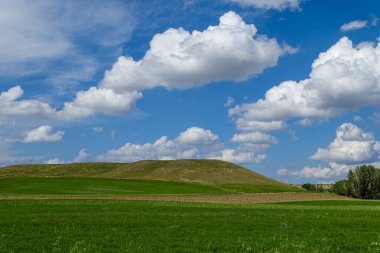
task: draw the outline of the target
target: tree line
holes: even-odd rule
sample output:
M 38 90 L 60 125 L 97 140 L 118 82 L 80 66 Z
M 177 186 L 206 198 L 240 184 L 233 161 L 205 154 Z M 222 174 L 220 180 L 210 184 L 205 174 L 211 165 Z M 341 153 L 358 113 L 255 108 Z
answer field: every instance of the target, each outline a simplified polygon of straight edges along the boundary
M 371 165 L 364 165 L 356 167 L 354 170 L 350 170 L 346 180 L 342 180 L 335 183 L 332 188 L 333 192 L 339 195 L 347 196 L 362 199 L 380 199 L 380 170 Z
M 313 184 L 307 183 L 302 185 L 302 189 L 303 188 L 310 191 L 322 192 L 327 191 L 335 193 L 339 195 L 362 199 L 380 199 L 380 170 L 371 165 L 364 165 L 354 168 L 356 169 L 348 171 L 347 179 L 338 181 L 328 190 L 324 189 L 322 184 Z

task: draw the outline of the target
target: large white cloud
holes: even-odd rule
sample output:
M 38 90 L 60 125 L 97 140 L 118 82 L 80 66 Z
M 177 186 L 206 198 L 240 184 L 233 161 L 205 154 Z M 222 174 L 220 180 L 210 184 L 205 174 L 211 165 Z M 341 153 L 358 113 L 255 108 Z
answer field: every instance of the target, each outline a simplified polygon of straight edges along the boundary
M 239 4 L 243 6 L 250 7 L 252 7 L 264 9 L 270 9 L 283 10 L 288 8 L 291 9 L 299 9 L 299 6 L 302 1 L 303 0 L 229 0 L 229 1 L 238 3 Z
M 33 115 L 37 116 L 39 115 L 43 117 L 47 117 L 54 114 L 55 110 L 46 103 L 44 103 L 38 100 L 33 99 L 25 100 L 17 100 L 23 96 L 23 91 L 20 86 L 15 86 L 6 91 L 0 93 L 0 115 L 27 116 L 33 116 Z
M 355 47 L 348 38 L 344 37 L 325 52 L 320 54 L 312 65 L 312 70 L 308 79 L 303 80 L 299 82 L 293 81 L 287 81 L 268 90 L 264 98 L 254 103 L 239 105 L 229 110 L 230 116 L 234 118 L 238 129 L 245 131 L 261 131 L 262 126 L 268 126 L 268 129 L 275 130 L 285 126 L 285 121 L 290 118 L 313 119 L 322 119 L 331 117 L 346 111 L 353 110 L 368 106 L 380 105 L 380 44 L 375 44 L 368 42 L 363 42 Z
M 118 93 L 111 89 L 107 89 L 92 87 L 85 91 L 81 91 L 77 93 L 75 99 L 71 102 L 66 102 L 61 110 L 54 109 L 48 104 L 35 99 L 20 99 L 23 95 L 23 91 L 20 86 L 15 86 L 4 92 L 0 93 L 0 116 L 21 116 L 32 117 L 36 120 L 37 118 L 44 119 L 49 121 L 54 120 L 72 120 L 79 119 L 101 113 L 113 115 L 127 114 L 133 109 L 136 101 L 142 97 L 142 93 L 135 91 L 124 92 Z
M 301 170 L 298 171 L 282 168 L 277 171 L 277 175 L 302 178 L 340 178 L 346 176 L 349 170 L 354 169 L 356 166 L 364 164 L 370 164 L 378 166 L 380 161 L 380 143 L 374 137 L 372 133 L 366 132 L 355 125 L 350 123 L 344 123 L 336 130 L 336 138 L 329 144 L 327 148 L 318 148 L 315 154 L 311 155 L 311 159 L 322 161 L 328 163 L 328 166 L 306 166 Z
M 189 32 L 181 28 L 177 29 L 169 29 L 163 33 L 155 35 L 150 44 L 150 48 L 142 59 L 137 61 L 128 56 L 121 56 L 113 66 L 111 70 L 107 71 L 101 85 L 105 88 L 110 88 L 118 90 L 140 90 L 163 86 L 169 89 L 174 88 L 183 89 L 191 87 L 204 85 L 208 83 L 225 80 L 240 81 L 245 80 L 252 76 L 260 73 L 266 68 L 275 66 L 280 56 L 291 51 L 288 47 L 281 47 L 275 39 L 270 39 L 266 36 L 258 35 L 256 27 L 252 24 L 246 24 L 239 15 L 231 11 L 220 17 L 220 22 L 218 26 L 210 26 L 206 30 Z
M 368 163 L 375 162 L 380 160 L 380 143 L 374 139 L 374 137 L 372 133 L 365 132 L 356 126 L 350 123 L 345 123 L 338 128 L 336 132 L 336 138 L 331 142 L 327 148 L 319 148 L 315 154 L 311 156 L 311 159 L 324 161 L 327 162 L 333 162 L 343 164 L 355 164 Z
M 60 111 L 57 113 L 60 118 L 67 119 L 76 119 L 89 116 L 100 113 L 114 115 L 118 114 L 120 115 L 129 113 L 133 108 L 136 101 L 142 97 L 141 93 L 136 91 L 122 92 L 120 93 L 110 89 L 92 87 L 85 91 L 81 91 L 77 93 L 75 99 L 71 102 L 66 102 L 62 111 Z
M 230 12 L 223 15 L 218 26 L 211 26 L 202 32 L 196 31 L 190 33 L 182 29 L 170 29 L 162 34 L 158 34 L 152 39 L 150 48 L 142 60 L 136 62 L 127 57 L 120 57 L 111 70 L 107 72 L 99 87 L 91 87 L 87 90 L 77 92 L 73 100 L 65 103 L 62 109 L 55 108 L 44 102 L 34 99 L 21 99 L 23 92 L 20 86 L 16 86 L 0 94 L 0 115 L 15 116 L 28 116 L 38 118 L 60 120 L 75 120 L 101 113 L 110 115 L 127 114 L 133 109 L 136 101 L 142 97 L 141 90 L 162 85 L 168 88 L 187 88 L 221 80 L 233 80 L 237 81 L 246 79 L 251 76 L 262 72 L 265 68 L 276 65 L 279 57 L 288 51 L 276 43 L 276 39 L 269 39 L 265 36 L 258 36 L 254 25 L 246 24 L 235 12 Z
M 62 140 L 63 137 L 65 133 L 63 131 L 51 132 L 53 131 L 53 127 L 49 125 L 44 125 L 26 132 L 24 138 L 24 142 L 28 143 L 35 142 L 53 142 Z

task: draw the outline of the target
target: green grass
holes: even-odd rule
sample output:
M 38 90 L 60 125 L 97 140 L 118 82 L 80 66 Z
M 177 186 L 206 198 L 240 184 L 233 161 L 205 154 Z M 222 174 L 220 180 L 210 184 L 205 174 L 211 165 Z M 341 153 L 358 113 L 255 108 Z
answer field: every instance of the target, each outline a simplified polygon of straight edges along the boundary
M 1 200 L 0 205 L 0 252 L 161 252 L 316 252 L 380 252 L 380 202 L 351 201 L 299 202 L 281 204 L 222 204 L 161 202 L 94 200 Z
M 98 196 L 144 195 L 181 194 L 232 194 L 244 192 L 249 193 L 277 192 L 298 191 L 303 191 L 300 189 L 285 186 L 239 185 L 210 185 L 191 183 L 150 180 L 117 179 L 103 178 L 65 178 L 60 177 L 56 178 L 0 178 L 0 195 L 75 195 Z

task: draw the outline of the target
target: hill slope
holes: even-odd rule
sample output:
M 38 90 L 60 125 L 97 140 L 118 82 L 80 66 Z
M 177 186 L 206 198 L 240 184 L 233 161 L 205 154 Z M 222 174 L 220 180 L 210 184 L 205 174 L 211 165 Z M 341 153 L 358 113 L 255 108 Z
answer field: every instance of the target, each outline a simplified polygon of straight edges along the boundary
M 14 178 L 37 177 L 85 177 L 108 178 L 140 179 L 203 183 L 206 184 L 240 184 L 278 186 L 288 186 L 288 185 L 274 180 L 237 165 L 223 161 L 213 160 L 172 160 L 170 161 L 140 161 L 132 163 L 84 163 L 62 164 L 50 165 L 44 164 L 22 165 L 16 165 L 5 167 L 0 169 L 0 178 Z

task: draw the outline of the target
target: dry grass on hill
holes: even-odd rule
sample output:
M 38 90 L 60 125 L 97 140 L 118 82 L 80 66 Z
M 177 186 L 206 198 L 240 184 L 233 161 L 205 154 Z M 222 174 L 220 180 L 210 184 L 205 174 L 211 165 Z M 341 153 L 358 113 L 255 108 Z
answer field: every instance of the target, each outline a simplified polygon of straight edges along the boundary
M 21 177 L 87 177 L 110 178 L 144 179 L 202 183 L 209 184 L 247 184 L 277 186 L 288 186 L 288 185 L 274 180 L 237 165 L 219 160 L 182 160 L 160 161 L 147 161 L 149 160 L 130 163 L 82 163 L 64 164 L 48 165 L 44 164 L 22 165 L 16 165 L 5 167 L 0 169 L 0 178 Z

